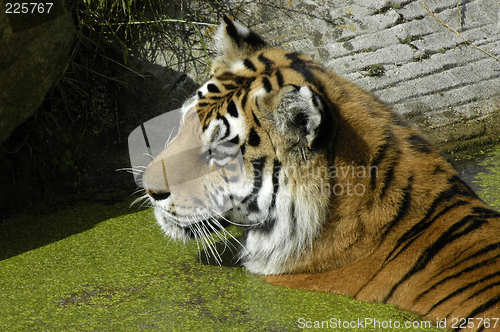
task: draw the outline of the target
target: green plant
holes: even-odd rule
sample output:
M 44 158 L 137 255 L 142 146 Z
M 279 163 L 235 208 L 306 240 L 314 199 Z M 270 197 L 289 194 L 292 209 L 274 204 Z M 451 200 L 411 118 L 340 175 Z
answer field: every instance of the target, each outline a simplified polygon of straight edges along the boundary
M 193 49 L 193 44 L 199 42 L 202 47 L 208 61 L 208 52 L 203 34 L 200 27 L 204 28 L 216 25 L 207 21 L 207 15 L 200 15 L 195 11 L 180 9 L 180 17 L 170 17 L 168 13 L 177 13 L 179 6 L 183 7 L 183 0 L 179 3 L 172 1 L 150 0 L 115 0 L 111 1 L 99 0 L 72 0 L 72 9 L 76 17 L 79 39 L 85 46 L 94 51 L 95 55 L 103 55 L 110 59 L 106 53 L 106 49 L 111 49 L 119 55 L 125 65 L 127 62 L 130 49 L 145 36 L 150 36 L 159 31 L 165 38 L 162 42 L 164 47 L 175 49 L 181 48 L 185 52 L 191 53 Z M 209 2 L 203 3 L 210 7 Z M 194 34 L 197 38 L 193 39 Z
M 58 158 L 54 157 L 52 160 L 52 165 L 57 166 L 61 172 L 66 173 L 72 170 L 74 170 L 75 166 L 73 159 L 72 161 L 72 156 L 71 152 L 68 148 L 62 156 Z

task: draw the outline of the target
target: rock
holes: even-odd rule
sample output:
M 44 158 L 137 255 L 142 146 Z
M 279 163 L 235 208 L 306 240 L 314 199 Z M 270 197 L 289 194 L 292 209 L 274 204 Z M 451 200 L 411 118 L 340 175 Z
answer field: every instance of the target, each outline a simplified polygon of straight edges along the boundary
M 27 13 L 6 14 L 3 8 L 0 14 L 0 143 L 6 140 L 14 129 L 35 113 L 49 90 L 61 75 L 69 54 L 74 32 L 71 14 L 67 12 L 62 1 L 54 1 L 49 13 L 38 13 L 38 6 L 32 14 L 30 6 Z M 43 7 L 45 11 L 49 8 Z

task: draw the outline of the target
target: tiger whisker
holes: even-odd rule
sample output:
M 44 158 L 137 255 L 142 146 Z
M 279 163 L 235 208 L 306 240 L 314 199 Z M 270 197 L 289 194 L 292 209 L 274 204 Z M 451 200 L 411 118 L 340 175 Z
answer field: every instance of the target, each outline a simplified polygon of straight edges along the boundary
M 142 192 L 145 192 L 145 189 L 141 187 L 139 187 L 130 195 L 132 196 L 138 194 Z M 144 197 L 149 197 L 146 195 L 144 195 Z
M 225 230 L 218 220 L 213 217 L 209 217 L 209 218 L 213 224 L 214 223 L 216 227 L 215 227 L 210 223 L 208 223 L 209 226 L 221 241 L 224 245 L 224 250 L 221 254 L 220 252 L 219 255 L 224 254 L 224 253 L 227 247 L 233 254 L 233 252 L 229 245 L 233 246 L 237 251 L 237 249 L 227 238 L 227 234 L 230 237 L 235 238 L 226 230 Z
M 209 241 L 213 239 L 208 232 L 208 230 L 201 223 L 197 223 L 197 225 L 196 225 L 201 233 L 200 239 L 204 242 L 205 242 L 206 246 L 204 244 L 204 250 L 206 254 L 208 262 L 209 260 L 207 249 L 208 249 L 216 261 L 218 265 L 221 265 L 222 261 L 220 257 L 216 251 L 214 251 L 213 242 Z
M 213 209 L 210 210 L 215 213 L 219 217 L 225 221 L 233 225 L 244 227 L 247 227 L 248 225 L 236 223 L 226 218 L 221 214 L 215 210 Z
M 171 137 L 173 133 L 176 128 L 174 127 L 171 131 L 164 145 L 164 147 L 165 149 L 170 142 L 171 138 Z
M 217 222 L 221 227 L 224 231 L 226 233 L 235 241 L 238 243 L 245 252 L 248 252 L 244 245 L 235 237 L 229 232 L 223 228 L 222 227 L 217 219 L 213 218 L 213 220 Z M 215 213 L 222 219 L 233 225 L 246 227 L 248 225 L 246 225 L 235 223 L 224 217 L 223 215 L 216 211 L 212 209 L 213 212 Z M 236 251 L 237 250 L 239 249 L 233 244 L 229 241 L 228 241 L 233 247 Z
M 195 240 L 198 248 L 199 252 L 204 252 L 208 262 L 209 258 L 206 250 L 205 249 L 205 243 L 202 241 L 200 241 L 201 236 L 200 235 L 198 232 L 200 227 L 197 222 L 198 221 L 194 220 L 194 223 L 189 226 L 189 228 L 193 234 Z M 200 247 L 200 243 L 201 245 L 201 250 Z

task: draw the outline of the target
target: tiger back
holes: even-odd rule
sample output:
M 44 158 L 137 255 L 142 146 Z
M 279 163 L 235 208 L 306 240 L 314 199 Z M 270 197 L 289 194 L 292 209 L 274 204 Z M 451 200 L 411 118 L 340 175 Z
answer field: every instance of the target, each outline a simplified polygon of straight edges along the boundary
M 205 251 L 217 256 L 212 243 L 222 237 L 228 225 L 235 224 L 242 227 L 244 233 L 236 259 L 251 272 L 263 276 L 268 282 L 297 288 L 346 294 L 361 300 L 389 303 L 433 321 L 460 319 L 478 319 L 467 330 L 489 330 L 500 315 L 500 215 L 483 203 L 439 152 L 413 127 L 371 93 L 333 73 L 302 54 L 270 46 L 258 35 L 226 17 L 217 34 L 218 56 L 212 67 L 211 78 L 183 106 L 184 119 L 178 133 L 169 141 L 165 150 L 152 161 L 143 174 L 143 184 L 161 227 L 171 237 L 183 240 L 195 237 L 207 246 Z

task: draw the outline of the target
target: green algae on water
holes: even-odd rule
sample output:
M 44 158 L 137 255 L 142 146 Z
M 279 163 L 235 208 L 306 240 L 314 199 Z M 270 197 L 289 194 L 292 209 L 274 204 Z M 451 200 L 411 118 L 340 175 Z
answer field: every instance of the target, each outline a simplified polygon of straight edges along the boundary
M 489 205 L 500 212 L 500 146 L 497 146 L 487 154 L 486 158 L 478 164 L 486 168 L 486 172 L 479 172 L 474 181 L 477 184 L 482 188 L 478 193 L 481 198 Z
M 193 240 L 185 243 L 170 240 L 162 234 L 153 217 L 151 210 L 138 211 L 127 202 L 112 204 L 108 202 L 84 202 L 41 213 L 35 211 L 27 212 L 0 225 L 0 240 L 3 250 L 0 262 L 0 330 L 5 331 L 195 331 L 300 331 L 303 324 L 322 324 L 331 330 L 332 324 L 356 323 L 352 331 L 396 331 L 404 329 L 357 325 L 359 321 L 395 322 L 419 324 L 418 317 L 385 304 L 360 302 L 349 297 L 330 293 L 312 292 L 271 285 L 242 268 L 207 265 L 200 264 L 197 244 Z M 436 327 L 425 331 L 440 331 Z M 418 328 L 403 331 L 418 331 Z

